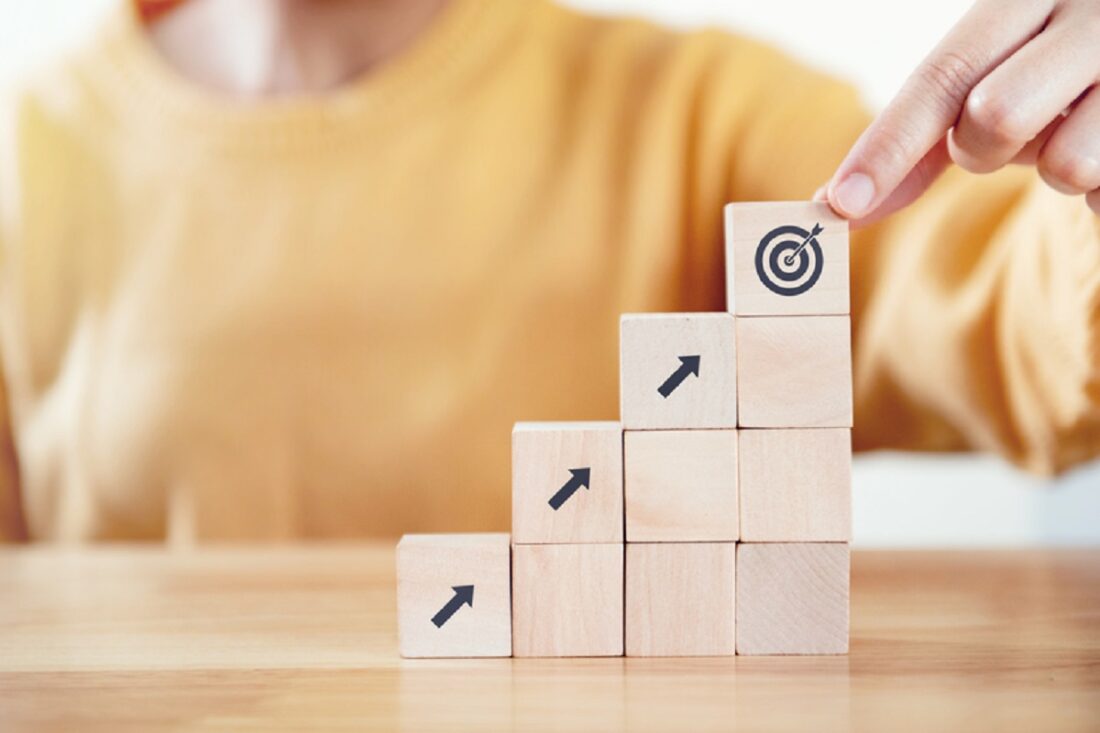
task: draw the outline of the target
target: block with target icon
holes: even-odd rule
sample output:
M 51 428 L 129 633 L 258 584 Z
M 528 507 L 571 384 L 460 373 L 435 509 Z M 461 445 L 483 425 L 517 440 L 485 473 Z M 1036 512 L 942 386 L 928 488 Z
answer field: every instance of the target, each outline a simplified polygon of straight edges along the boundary
M 618 422 L 522 422 L 515 424 L 512 435 L 512 539 L 518 544 L 557 543 L 610 543 L 623 541 L 622 429 Z
M 733 428 L 737 426 L 736 330 L 734 317 L 726 313 L 671 313 L 667 314 L 629 314 L 621 317 L 620 408 L 623 428 L 628 430 Z
M 725 209 L 727 280 L 727 310 L 739 316 L 824 315 L 844 315 L 849 313 L 849 233 L 847 221 L 833 213 L 828 204 L 817 202 L 729 203 Z

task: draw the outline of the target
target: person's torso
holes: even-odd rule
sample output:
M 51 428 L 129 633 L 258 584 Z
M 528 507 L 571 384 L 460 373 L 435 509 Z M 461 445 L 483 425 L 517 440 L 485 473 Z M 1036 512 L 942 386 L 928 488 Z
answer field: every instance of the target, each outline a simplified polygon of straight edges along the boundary
M 504 51 L 510 64 L 470 64 L 459 86 L 392 109 L 373 99 L 362 127 L 298 108 L 269 121 L 249 113 L 210 136 L 189 117 L 130 112 L 95 78 L 70 83 L 74 98 L 31 97 L 17 109 L 16 207 L 0 237 L 3 250 L 0 339 L 25 505 L 33 537 L 277 538 L 387 534 L 415 530 L 507 528 L 510 425 L 517 420 L 617 418 L 617 332 L 621 311 L 719 307 L 721 273 L 701 284 L 685 268 L 685 236 L 717 248 L 722 188 L 707 191 L 713 216 L 702 229 L 684 203 L 683 142 L 662 131 L 660 147 L 642 148 L 648 122 L 638 116 L 660 91 L 660 79 L 635 80 L 633 86 L 587 83 L 544 43 Z M 628 73 L 622 63 L 587 73 Z M 151 106 L 136 87 L 130 104 Z

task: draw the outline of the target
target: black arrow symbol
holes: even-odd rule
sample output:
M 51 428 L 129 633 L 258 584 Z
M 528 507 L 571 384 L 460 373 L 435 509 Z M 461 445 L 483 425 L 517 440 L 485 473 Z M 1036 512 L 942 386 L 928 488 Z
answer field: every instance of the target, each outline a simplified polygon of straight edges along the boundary
M 549 500 L 549 504 L 556 512 L 582 485 L 586 490 L 589 489 L 590 471 L 590 467 L 569 469 L 572 476 Z
M 437 628 L 441 628 L 459 609 L 463 605 L 469 605 L 472 609 L 473 603 L 474 585 L 464 585 L 462 586 L 453 586 L 454 595 L 431 620 Z
M 681 363 L 680 367 L 668 377 L 664 383 L 658 389 L 658 391 L 665 399 L 691 374 L 698 376 L 700 369 L 700 363 L 701 359 L 699 355 L 678 356 Z

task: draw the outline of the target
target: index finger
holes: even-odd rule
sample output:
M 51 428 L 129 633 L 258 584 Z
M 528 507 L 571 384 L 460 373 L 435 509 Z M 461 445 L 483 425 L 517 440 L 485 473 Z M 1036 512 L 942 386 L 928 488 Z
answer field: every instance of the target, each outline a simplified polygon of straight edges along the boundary
M 829 203 L 847 219 L 867 216 L 886 199 L 956 122 L 971 90 L 990 72 L 1041 31 L 1053 8 L 1054 0 L 980 0 L 970 9 L 905 82 L 898 94 L 861 136 L 838 169 L 828 187 Z

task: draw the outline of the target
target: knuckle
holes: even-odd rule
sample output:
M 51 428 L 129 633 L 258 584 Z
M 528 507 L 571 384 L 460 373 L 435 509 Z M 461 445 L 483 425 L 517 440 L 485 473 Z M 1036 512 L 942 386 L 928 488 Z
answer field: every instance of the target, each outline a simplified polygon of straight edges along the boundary
M 968 96 L 966 104 L 966 115 L 979 133 L 993 142 L 1003 144 L 1025 142 L 1031 137 L 1022 118 L 1019 107 L 1001 95 L 981 90 L 976 90 Z
M 958 50 L 950 50 L 937 55 L 927 61 L 918 73 L 923 86 L 945 100 L 953 107 L 959 107 L 967 97 L 974 83 L 980 78 L 980 67 L 972 53 Z

